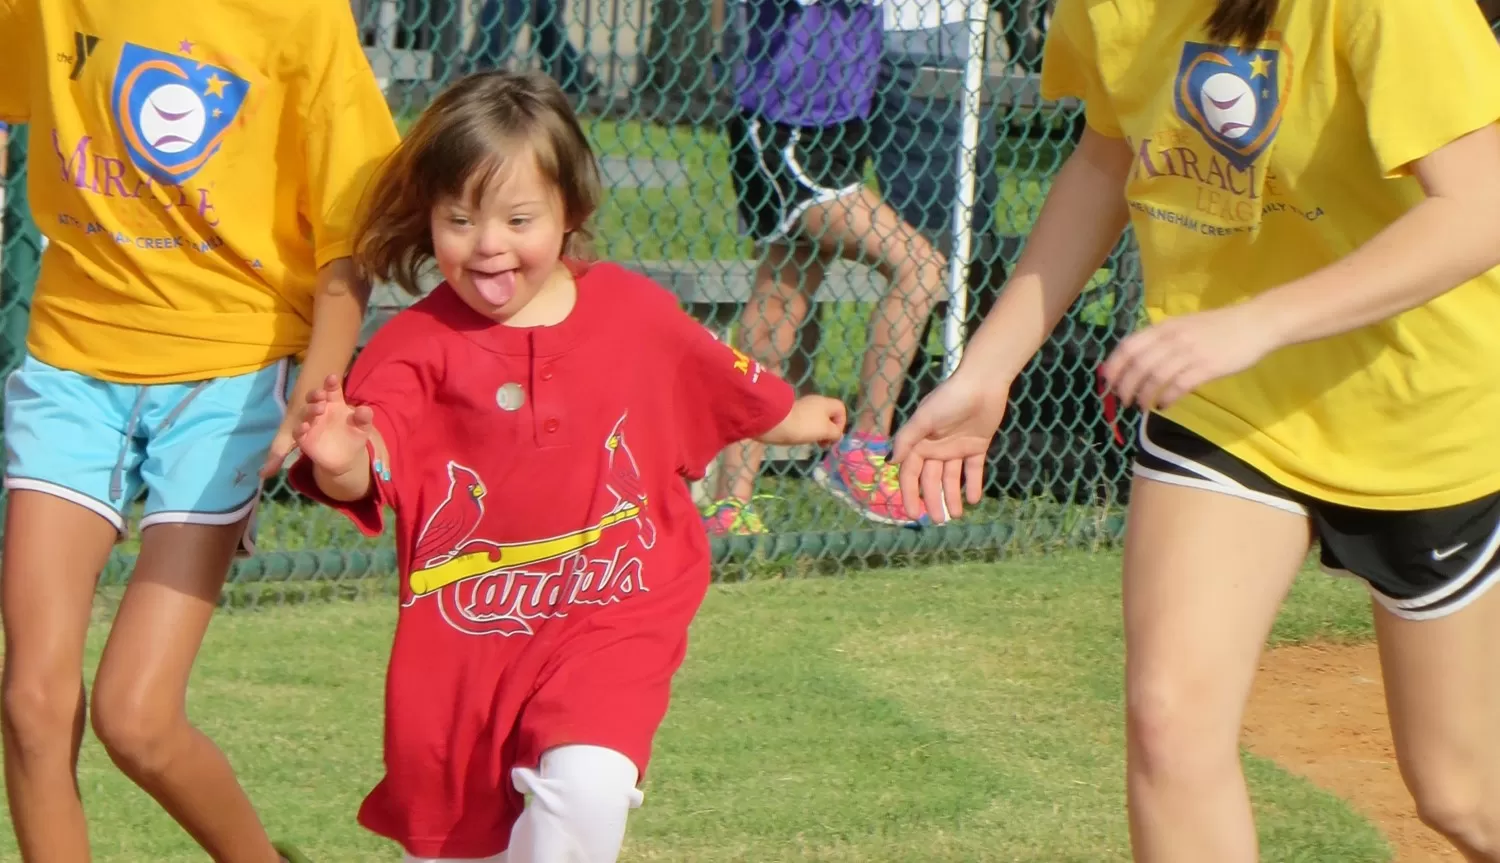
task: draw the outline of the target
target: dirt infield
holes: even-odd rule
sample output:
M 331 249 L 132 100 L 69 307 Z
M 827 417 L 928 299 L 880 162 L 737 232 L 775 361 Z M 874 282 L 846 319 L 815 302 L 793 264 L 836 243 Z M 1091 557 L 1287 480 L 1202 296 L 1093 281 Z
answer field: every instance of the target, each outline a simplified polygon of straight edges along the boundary
M 1416 818 L 1412 801 L 1400 778 L 1391 742 L 1376 649 L 1373 644 L 1351 646 L 1307 645 L 1279 648 L 1265 654 L 1246 720 L 1245 741 L 1250 750 L 1348 800 L 1354 808 L 1377 824 L 1396 850 L 1395 863 L 1461 863 L 1461 857 Z

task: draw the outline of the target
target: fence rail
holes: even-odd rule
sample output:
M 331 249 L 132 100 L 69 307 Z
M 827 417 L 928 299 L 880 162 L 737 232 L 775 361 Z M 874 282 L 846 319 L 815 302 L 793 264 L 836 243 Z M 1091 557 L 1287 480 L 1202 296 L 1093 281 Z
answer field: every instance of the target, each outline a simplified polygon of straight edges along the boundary
M 728 69 L 737 59 L 739 7 L 719 0 L 559 0 L 354 0 L 369 58 L 402 125 L 449 80 L 478 68 L 498 66 L 547 68 L 575 97 L 600 159 L 608 193 L 595 227 L 600 253 L 649 274 L 675 292 L 685 307 L 725 338 L 743 342 L 743 323 L 755 308 L 758 251 L 739 232 L 730 142 L 722 122 L 735 111 Z M 713 538 L 717 575 L 730 578 L 757 573 L 836 569 L 885 561 L 992 555 L 1012 548 L 1111 543 L 1120 533 L 1130 448 L 1103 417 L 1093 371 L 1108 349 L 1137 322 L 1139 276 L 1129 244 L 1124 242 L 1015 386 L 1009 415 L 991 451 L 986 502 L 960 524 L 926 529 L 886 528 L 863 518 L 808 479 L 816 453 L 807 448 L 775 450 L 757 476 L 753 505 L 769 532 Z M 982 50 L 985 74 L 978 149 L 964 154 L 975 171 L 978 201 L 965 301 L 968 331 L 977 325 L 1014 261 L 1050 179 L 1081 129 L 1078 105 L 1043 102 L 1035 75 L 1048 4 L 1025 0 L 993 0 Z M 868 183 L 941 255 L 953 249 L 953 212 L 961 138 L 966 21 L 949 16 L 946 26 L 887 33 L 879 88 L 868 126 Z M 233 581 L 245 595 L 287 597 L 324 593 L 389 576 L 396 569 L 391 538 L 364 539 L 332 513 L 309 504 L 278 481 L 264 492 L 260 555 L 236 565 Z M 798 387 L 844 396 L 853 406 L 872 383 L 860 373 L 871 313 L 890 288 L 873 267 L 841 262 L 830 266 L 784 368 Z M 5 371 L 22 359 L 29 296 L 43 247 L 24 199 L 28 141 L 24 127 L 11 136 L 0 279 Z M 897 424 L 942 375 L 944 302 L 921 322 L 926 335 L 895 386 Z M 376 287 L 365 337 L 400 309 L 404 299 L 386 285 Z M 111 561 L 104 584 L 122 581 L 136 546 L 127 540 Z M 701 501 L 712 500 L 722 471 L 694 488 Z

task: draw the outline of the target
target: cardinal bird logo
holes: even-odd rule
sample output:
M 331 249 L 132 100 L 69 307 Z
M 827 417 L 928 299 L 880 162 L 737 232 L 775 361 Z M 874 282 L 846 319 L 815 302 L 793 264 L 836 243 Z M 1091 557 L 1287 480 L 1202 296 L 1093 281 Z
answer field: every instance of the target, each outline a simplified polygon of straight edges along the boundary
M 627 415 L 621 415 L 604 443 L 607 453 L 607 470 L 606 487 L 618 500 L 613 512 L 634 508 L 638 510 L 638 536 L 643 547 L 649 549 L 653 547 L 656 536 L 654 525 L 646 515 L 647 493 L 642 481 L 638 465 L 625 439 L 624 428 Z
M 450 460 L 446 466 L 450 484 L 446 498 L 433 513 L 419 534 L 412 557 L 419 567 L 431 567 L 451 559 L 472 535 L 480 523 L 484 512 L 483 499 L 487 492 L 476 472 Z

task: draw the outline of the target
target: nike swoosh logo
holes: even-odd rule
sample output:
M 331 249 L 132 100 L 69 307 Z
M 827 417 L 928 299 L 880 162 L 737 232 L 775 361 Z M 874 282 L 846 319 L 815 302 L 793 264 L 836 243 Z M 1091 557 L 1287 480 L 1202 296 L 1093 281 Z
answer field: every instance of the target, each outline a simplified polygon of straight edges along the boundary
M 1433 560 L 1440 562 L 1445 560 L 1467 547 L 1468 543 L 1464 542 L 1445 550 L 1440 551 L 1434 549 L 1431 553 Z

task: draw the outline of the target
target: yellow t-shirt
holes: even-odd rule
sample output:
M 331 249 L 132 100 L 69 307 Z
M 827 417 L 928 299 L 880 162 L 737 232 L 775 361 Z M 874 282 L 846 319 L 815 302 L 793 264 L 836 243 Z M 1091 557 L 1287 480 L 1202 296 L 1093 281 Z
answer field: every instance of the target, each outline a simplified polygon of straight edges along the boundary
M 194 380 L 245 373 L 305 350 L 309 340 L 316 273 L 322 265 L 350 254 L 352 220 L 370 175 L 399 141 L 394 122 L 362 50 L 348 0 L 180 3 L 173 0 L 0 0 L 0 42 L 8 52 L 0 82 L 0 119 L 30 124 L 29 193 L 33 215 L 48 240 L 31 314 L 27 348 L 43 362 L 116 382 L 152 383 Z
M 1215 4 L 1206 0 L 1059 0 L 1044 60 L 1043 94 L 1085 99 L 1087 124 L 1101 134 L 1125 139 L 1136 157 L 1124 191 L 1141 252 L 1149 317 L 1153 321 L 1233 304 L 1333 263 L 1365 243 L 1424 197 L 1410 163 L 1500 118 L 1500 49 L 1473 0 L 1301 0 L 1283 3 L 1267 40 L 1250 50 L 1209 43 L 1204 26 Z M 1244 373 L 1209 383 L 1162 413 L 1292 488 L 1324 501 L 1370 509 L 1413 510 L 1460 504 L 1500 490 L 1500 271 L 1492 271 L 1411 311 L 1352 332 L 1278 351 Z

